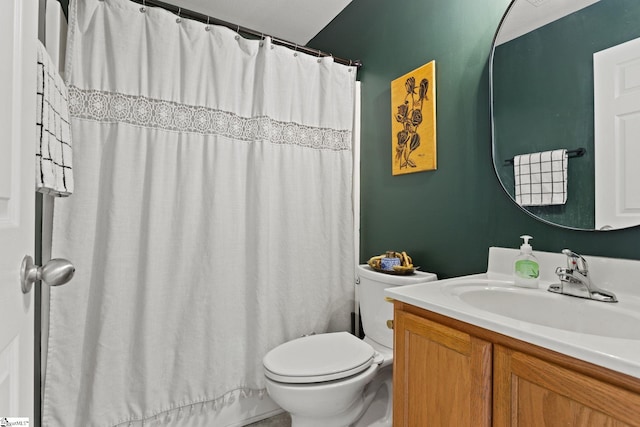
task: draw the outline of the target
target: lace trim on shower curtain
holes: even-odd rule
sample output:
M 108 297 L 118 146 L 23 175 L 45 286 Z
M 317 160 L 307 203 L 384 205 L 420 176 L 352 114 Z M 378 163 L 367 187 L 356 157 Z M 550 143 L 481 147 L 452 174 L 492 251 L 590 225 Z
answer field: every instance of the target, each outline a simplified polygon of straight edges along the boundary
M 119 122 L 171 131 L 188 132 L 206 135 L 217 135 L 245 141 L 265 140 L 275 144 L 291 144 L 315 149 L 344 150 L 351 150 L 352 140 L 351 131 L 307 126 L 291 122 L 278 121 L 266 116 L 254 117 L 242 117 L 230 112 L 199 106 L 184 104 L 140 96 L 135 96 L 114 92 L 94 90 L 84 90 L 74 86 L 69 86 L 69 112 L 72 117 L 94 120 L 102 122 Z

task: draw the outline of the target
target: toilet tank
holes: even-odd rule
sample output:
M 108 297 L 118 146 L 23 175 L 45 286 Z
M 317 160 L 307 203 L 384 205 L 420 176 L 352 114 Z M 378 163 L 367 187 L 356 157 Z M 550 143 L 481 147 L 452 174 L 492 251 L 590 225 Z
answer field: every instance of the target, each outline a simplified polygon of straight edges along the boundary
M 378 272 L 372 269 L 367 264 L 357 266 L 358 282 L 358 292 L 360 308 L 360 315 L 365 335 L 376 342 L 389 348 L 393 348 L 393 330 L 388 328 L 387 320 L 393 320 L 393 304 L 385 300 L 384 289 L 392 287 L 423 283 L 437 280 L 437 276 L 432 273 L 417 271 L 410 275 L 395 275 Z

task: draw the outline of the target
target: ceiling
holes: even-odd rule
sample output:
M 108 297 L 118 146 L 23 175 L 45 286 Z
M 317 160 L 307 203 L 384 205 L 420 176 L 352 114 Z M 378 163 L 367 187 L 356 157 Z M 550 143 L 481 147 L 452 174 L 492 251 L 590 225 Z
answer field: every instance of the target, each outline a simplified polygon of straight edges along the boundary
M 502 24 L 497 38 L 495 44 L 498 45 L 516 38 L 529 32 L 595 3 L 600 0 L 519 0 L 514 3 Z
M 196 12 L 271 36 L 304 46 L 330 22 L 352 1 L 350 0 L 210 0 L 164 0 L 165 2 Z

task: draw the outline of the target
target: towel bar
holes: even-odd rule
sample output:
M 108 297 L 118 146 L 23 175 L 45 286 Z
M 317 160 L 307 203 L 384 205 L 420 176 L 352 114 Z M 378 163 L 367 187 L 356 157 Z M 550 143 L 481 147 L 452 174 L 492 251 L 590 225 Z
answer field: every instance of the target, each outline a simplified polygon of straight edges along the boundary
M 580 157 L 587 153 L 585 148 L 578 148 L 576 149 L 567 151 L 568 157 L 571 158 Z M 514 163 L 514 159 L 512 158 L 504 161 L 504 165 L 513 165 Z

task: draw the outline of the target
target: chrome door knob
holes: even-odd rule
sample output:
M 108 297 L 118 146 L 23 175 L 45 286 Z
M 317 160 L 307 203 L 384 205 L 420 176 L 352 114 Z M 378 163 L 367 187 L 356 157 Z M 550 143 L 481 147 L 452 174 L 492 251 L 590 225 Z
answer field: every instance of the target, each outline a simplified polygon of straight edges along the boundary
M 35 281 L 40 280 L 51 286 L 58 286 L 67 283 L 73 276 L 75 272 L 75 267 L 68 260 L 59 258 L 50 260 L 43 266 L 34 265 L 32 257 L 26 254 L 22 261 L 20 273 L 22 292 L 26 294 L 30 292 Z

